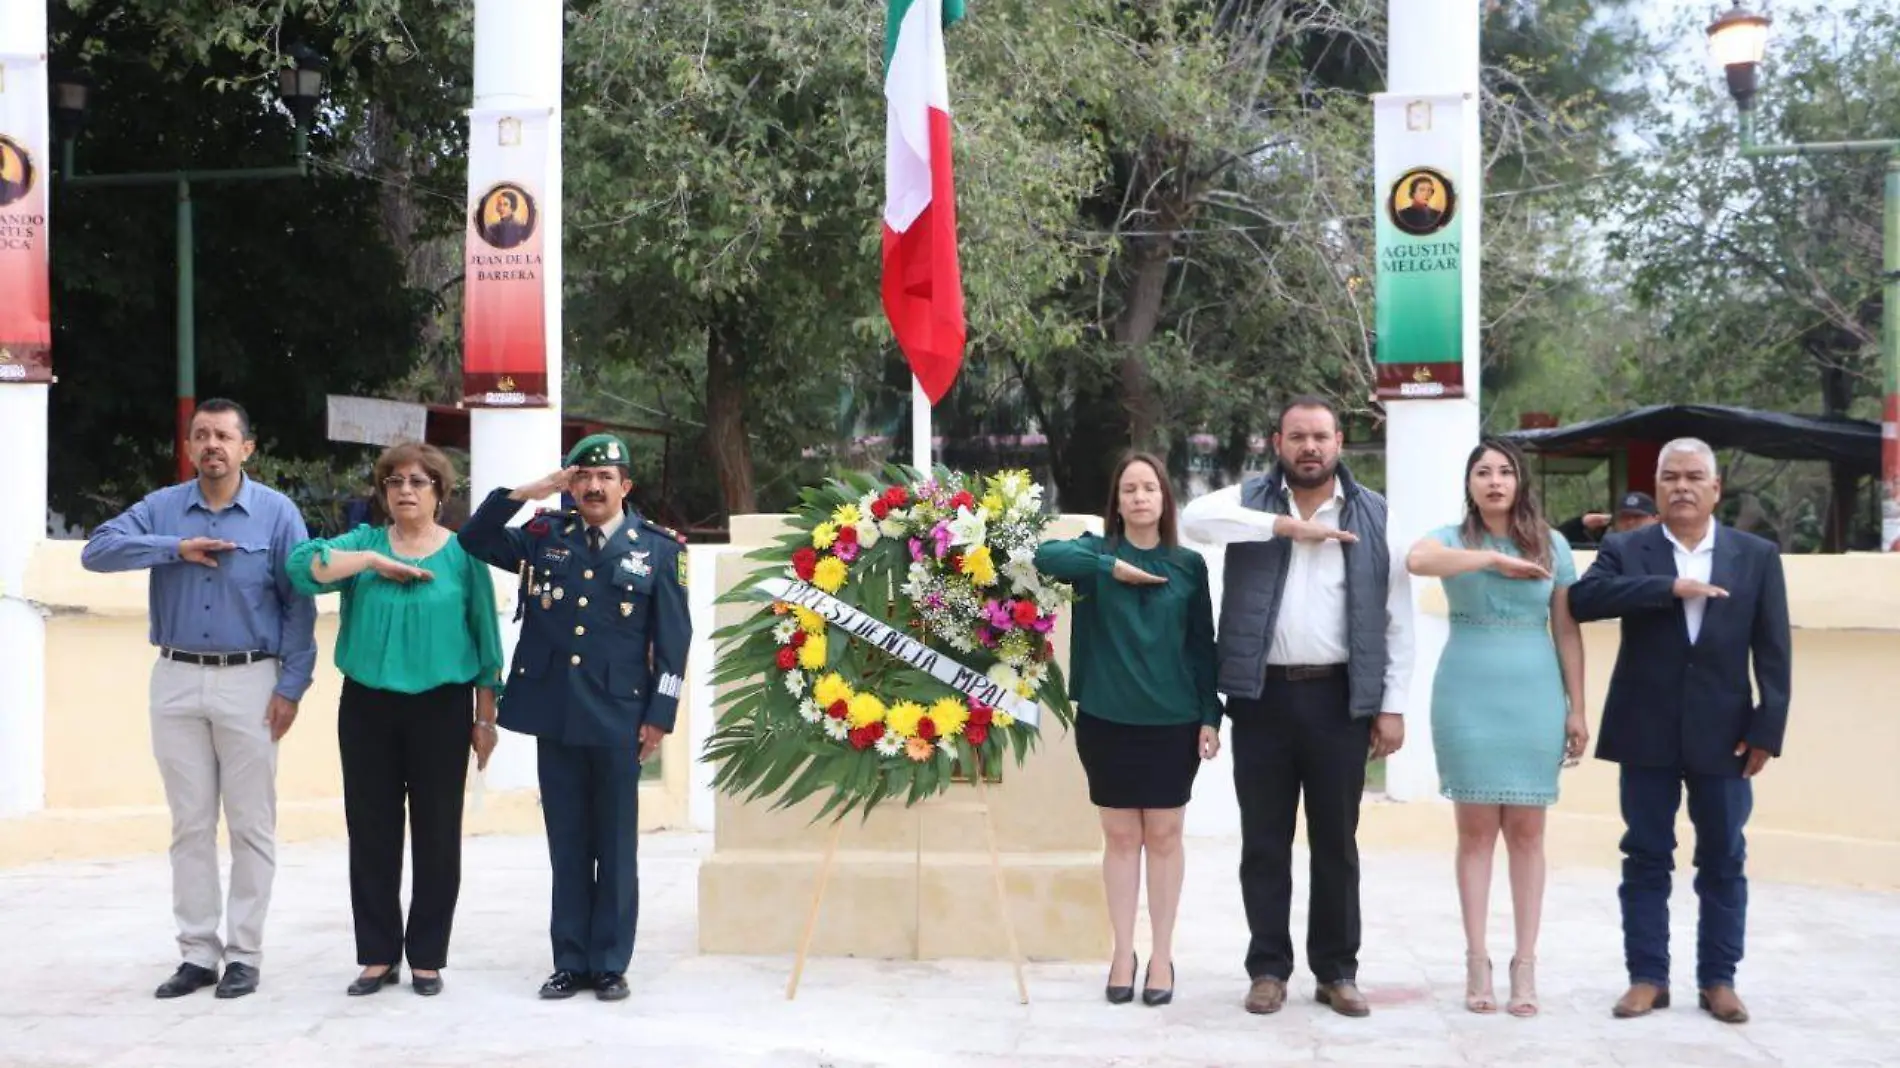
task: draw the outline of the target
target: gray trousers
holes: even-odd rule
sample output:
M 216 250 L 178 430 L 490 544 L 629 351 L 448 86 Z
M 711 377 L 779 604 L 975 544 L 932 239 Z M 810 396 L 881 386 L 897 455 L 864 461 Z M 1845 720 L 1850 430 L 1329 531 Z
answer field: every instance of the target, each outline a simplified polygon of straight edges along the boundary
M 173 879 L 173 907 L 182 959 L 214 971 L 222 960 L 257 967 L 261 959 L 261 941 L 274 878 L 277 746 L 271 738 L 266 709 L 279 675 L 279 663 L 272 659 L 242 666 L 202 667 L 159 658 L 150 685 L 151 737 L 172 820 L 170 855 Z M 217 835 L 221 802 L 229 834 L 232 859 L 228 903 L 222 900 Z M 220 939 L 221 910 L 229 932 Z

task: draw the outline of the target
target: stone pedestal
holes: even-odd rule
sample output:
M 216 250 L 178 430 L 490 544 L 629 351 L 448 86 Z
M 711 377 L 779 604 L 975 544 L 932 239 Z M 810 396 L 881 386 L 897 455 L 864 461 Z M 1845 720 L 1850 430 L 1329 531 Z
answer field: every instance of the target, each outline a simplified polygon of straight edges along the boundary
M 974 784 L 958 784 L 939 800 L 907 809 L 896 803 L 881 804 L 868 819 L 847 816 L 811 952 L 818 955 L 893 958 L 1007 958 L 980 813 L 971 809 L 979 794 Z M 1100 871 L 1101 834 L 1070 732 L 1046 716 L 1038 746 L 1021 767 L 1007 765 L 989 793 L 1011 915 L 1025 956 L 1042 960 L 1105 960 L 1111 944 Z M 746 804 L 721 795 L 716 802 L 714 851 L 701 865 L 699 883 L 699 944 L 703 953 L 795 954 L 832 825 L 810 822 L 823 801 L 816 797 L 793 809 L 772 811 L 765 802 Z M 734 545 L 768 545 L 785 527 L 780 516 L 735 516 L 732 525 Z M 735 553 L 720 557 L 715 578 L 721 593 L 740 583 L 756 565 Z M 1050 537 L 1071 538 L 1100 525 L 1090 517 L 1062 517 L 1051 525 Z M 1071 628 L 1066 612 L 1054 635 L 1058 661 L 1067 669 Z M 746 617 L 749 606 L 728 604 L 717 611 L 720 627 Z

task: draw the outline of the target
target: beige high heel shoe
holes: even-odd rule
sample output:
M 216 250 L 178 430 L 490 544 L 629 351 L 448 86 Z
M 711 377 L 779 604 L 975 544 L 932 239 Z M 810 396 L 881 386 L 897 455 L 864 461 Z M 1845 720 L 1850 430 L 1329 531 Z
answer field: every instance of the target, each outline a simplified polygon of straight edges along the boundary
M 1510 964 L 1511 995 L 1506 1010 L 1515 1017 L 1524 1018 L 1535 1017 L 1539 1012 L 1539 1005 L 1535 982 L 1534 959 L 1513 958 Z
M 1480 1014 L 1490 1014 L 1496 1012 L 1497 1006 L 1493 985 L 1492 965 L 1488 958 L 1481 958 L 1467 953 L 1467 982 L 1465 996 L 1465 1006 L 1469 1012 Z

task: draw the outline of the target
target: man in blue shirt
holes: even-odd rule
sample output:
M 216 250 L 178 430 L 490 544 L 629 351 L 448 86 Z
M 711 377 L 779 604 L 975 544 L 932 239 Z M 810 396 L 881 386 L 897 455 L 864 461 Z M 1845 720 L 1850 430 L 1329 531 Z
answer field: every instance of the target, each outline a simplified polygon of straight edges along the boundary
M 81 556 L 84 567 L 97 573 L 149 569 L 150 641 L 160 649 L 150 685 L 152 742 L 171 813 L 174 911 L 183 963 L 155 994 L 172 999 L 216 983 L 218 998 L 241 997 L 257 989 L 263 927 L 274 877 L 277 742 L 291 726 L 314 670 L 315 601 L 292 590 L 285 568 L 287 555 L 308 533 L 290 499 L 249 479 L 241 469 L 256 448 L 247 413 L 233 401 L 212 399 L 199 404 L 191 420 L 189 446 L 198 478 L 156 491 L 96 530 Z M 220 878 L 216 840 L 220 802 L 226 815 L 232 851 L 227 937 L 220 940 Z

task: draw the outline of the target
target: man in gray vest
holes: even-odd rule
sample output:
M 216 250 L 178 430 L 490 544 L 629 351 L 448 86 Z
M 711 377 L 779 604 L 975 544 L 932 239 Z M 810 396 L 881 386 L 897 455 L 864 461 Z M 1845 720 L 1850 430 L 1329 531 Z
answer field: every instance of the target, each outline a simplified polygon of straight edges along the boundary
M 1304 797 L 1311 865 L 1307 953 L 1318 1000 L 1343 1016 L 1364 1017 L 1371 1010 L 1356 984 L 1361 931 L 1356 833 L 1368 759 L 1396 752 L 1404 742 L 1403 710 L 1411 669 L 1412 605 L 1407 571 L 1386 538 L 1387 507 L 1382 496 L 1358 484 L 1338 460 L 1343 437 L 1333 405 L 1318 397 L 1299 397 L 1285 407 L 1273 443 L 1279 461 L 1267 474 L 1193 500 L 1182 512 L 1182 529 L 1191 541 L 1225 545 L 1224 587 L 1219 626 L 1219 689 L 1228 699 L 1236 792 L 1242 819 L 1241 885 L 1251 938 L 1245 964 L 1251 981 L 1247 1011 L 1266 1015 L 1283 1007 L 1294 960 L 1290 926 L 1292 848 L 1297 812 Z

